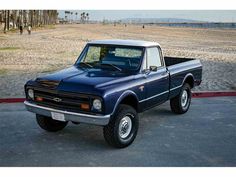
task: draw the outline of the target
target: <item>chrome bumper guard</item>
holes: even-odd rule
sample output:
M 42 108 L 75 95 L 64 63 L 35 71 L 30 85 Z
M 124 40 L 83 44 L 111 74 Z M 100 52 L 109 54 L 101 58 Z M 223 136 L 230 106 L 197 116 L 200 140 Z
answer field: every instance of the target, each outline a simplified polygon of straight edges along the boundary
M 71 121 L 83 123 L 98 125 L 106 125 L 108 124 L 110 119 L 110 115 L 93 115 L 80 113 L 72 112 L 65 111 L 51 108 L 46 107 L 37 105 L 33 103 L 27 102 L 29 101 L 24 101 L 25 106 L 28 111 L 32 112 L 37 114 L 46 116 L 51 117 L 51 112 L 61 113 L 64 114 L 66 122 L 67 121 Z

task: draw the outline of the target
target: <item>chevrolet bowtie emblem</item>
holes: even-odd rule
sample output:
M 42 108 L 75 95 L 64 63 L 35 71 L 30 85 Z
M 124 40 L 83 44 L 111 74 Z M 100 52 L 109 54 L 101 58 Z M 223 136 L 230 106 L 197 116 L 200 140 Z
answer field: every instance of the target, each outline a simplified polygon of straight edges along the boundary
M 139 87 L 140 91 L 143 91 L 144 90 L 144 86 L 143 85 Z
M 61 102 L 63 100 L 59 98 L 53 98 L 53 101 L 57 102 Z

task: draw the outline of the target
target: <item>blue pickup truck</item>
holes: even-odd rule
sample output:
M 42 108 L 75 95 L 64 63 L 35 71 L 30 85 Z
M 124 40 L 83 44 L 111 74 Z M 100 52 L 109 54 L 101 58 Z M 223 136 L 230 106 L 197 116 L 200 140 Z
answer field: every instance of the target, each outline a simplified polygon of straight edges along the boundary
M 35 113 L 37 122 L 42 129 L 55 132 L 61 130 L 70 122 L 77 124 L 84 123 L 99 125 L 103 126 L 104 139 L 111 145 L 118 148 L 126 147 L 132 143 L 136 137 L 139 125 L 138 113 L 142 112 L 169 100 L 171 109 L 175 113 L 182 114 L 188 111 L 191 100 L 191 89 L 196 86 L 200 85 L 202 77 L 202 66 L 199 60 L 187 58 L 164 57 L 160 46 L 157 42 L 153 42 L 134 40 L 96 40 L 88 43 L 83 50 L 74 65 L 68 68 L 28 81 L 25 85 L 26 100 L 24 103 L 28 111 Z

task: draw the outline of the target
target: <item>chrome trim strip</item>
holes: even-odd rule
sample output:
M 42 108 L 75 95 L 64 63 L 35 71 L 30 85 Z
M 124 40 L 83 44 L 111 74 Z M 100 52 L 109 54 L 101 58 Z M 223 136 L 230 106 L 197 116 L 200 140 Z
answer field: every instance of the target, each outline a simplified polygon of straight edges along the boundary
M 172 91 L 181 87 L 183 86 L 181 85 L 178 86 L 171 89 L 169 90 Z
M 65 114 L 70 115 L 78 116 L 83 117 L 91 118 L 100 119 L 105 119 L 110 118 L 110 115 L 92 115 L 88 114 L 78 113 L 73 112 L 65 111 L 60 110 L 46 107 L 37 105 L 35 104 L 33 104 L 27 101 L 24 101 L 24 104 L 27 106 L 33 107 L 46 110 L 49 111 L 51 111 Z
M 170 91 L 166 91 L 164 92 L 163 92 L 153 96 L 147 98 L 139 101 L 139 102 L 143 102 L 151 99 L 159 96 L 169 92 Z
M 153 96 L 147 98 L 139 101 L 139 102 L 143 102 L 151 99 L 162 95 L 169 92 L 170 91 L 166 91 L 164 92 L 163 92 Z M 183 86 L 181 85 L 178 86 L 171 89 L 169 90 L 172 91 L 181 87 Z

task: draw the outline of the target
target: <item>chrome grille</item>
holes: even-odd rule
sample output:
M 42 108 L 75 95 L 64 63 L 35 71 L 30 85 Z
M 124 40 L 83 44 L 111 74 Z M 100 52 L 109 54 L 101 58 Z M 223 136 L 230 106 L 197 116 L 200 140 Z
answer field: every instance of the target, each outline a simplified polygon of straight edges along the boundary
M 82 112 L 86 112 L 86 111 L 81 109 L 81 104 L 89 104 L 89 108 L 90 106 L 90 100 L 91 98 L 89 96 L 82 94 L 69 93 L 53 91 L 51 89 L 50 91 L 34 90 L 35 100 L 36 103 L 40 105 L 44 105 L 49 107 L 67 111 Z M 42 101 L 38 101 L 37 98 L 42 98 Z

